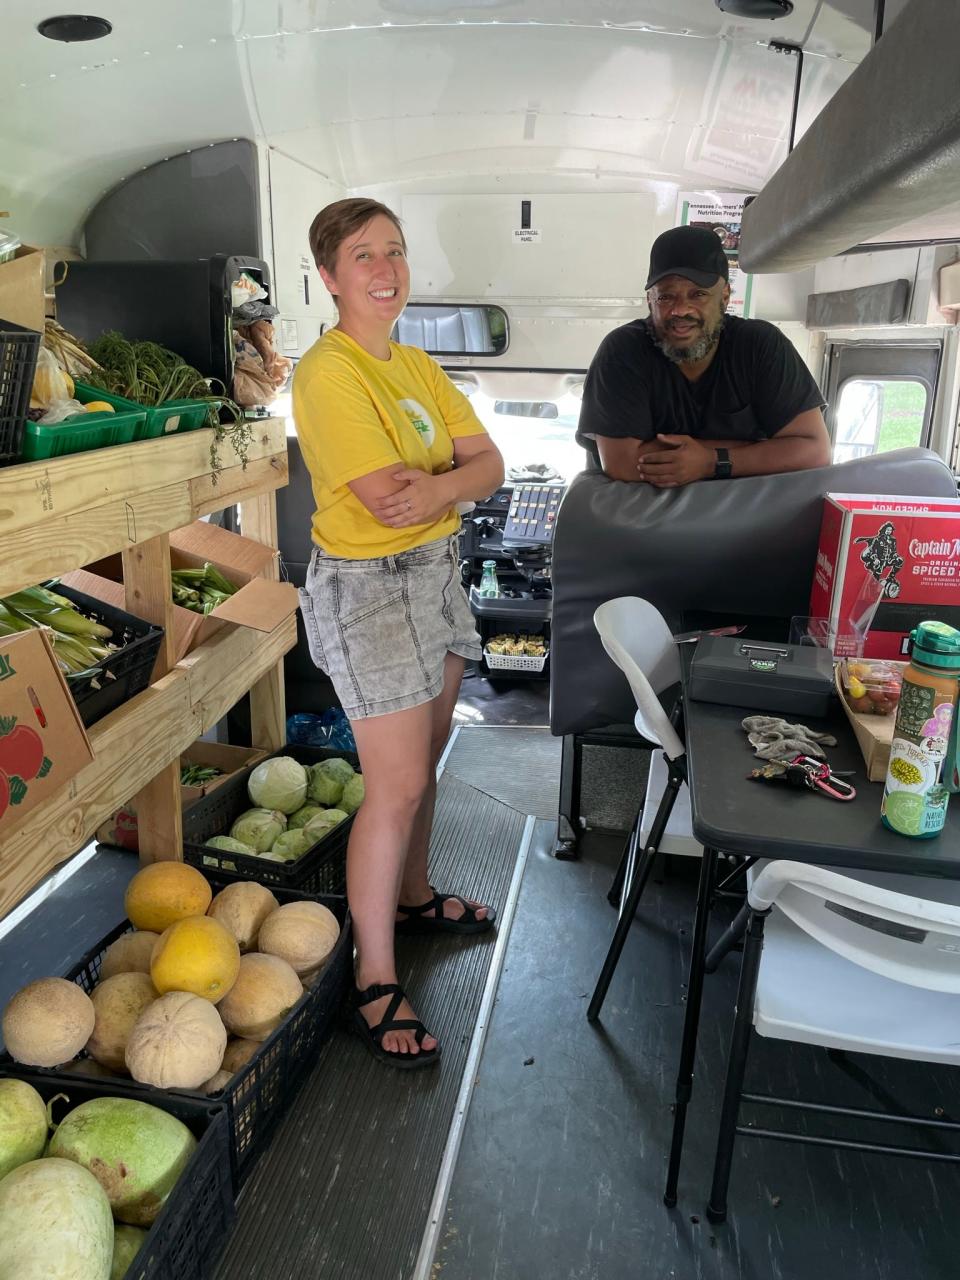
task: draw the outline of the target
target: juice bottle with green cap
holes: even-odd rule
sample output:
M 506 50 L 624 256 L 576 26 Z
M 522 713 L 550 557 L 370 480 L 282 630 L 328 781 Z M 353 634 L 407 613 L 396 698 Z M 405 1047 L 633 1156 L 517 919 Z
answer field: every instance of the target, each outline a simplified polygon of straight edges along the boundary
M 923 622 L 911 634 L 912 645 L 910 665 L 904 671 L 881 810 L 884 825 L 902 834 L 919 838 L 933 838 L 944 828 L 949 793 L 956 788 L 958 683 L 960 679 L 960 630 L 941 622 Z

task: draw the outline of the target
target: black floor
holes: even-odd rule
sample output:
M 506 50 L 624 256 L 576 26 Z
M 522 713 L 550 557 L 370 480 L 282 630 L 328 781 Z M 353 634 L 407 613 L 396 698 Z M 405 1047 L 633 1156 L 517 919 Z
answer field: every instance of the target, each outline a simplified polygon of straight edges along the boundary
M 530 727 L 541 727 L 549 724 L 549 680 L 490 680 L 477 674 L 470 674 L 469 666 L 462 685 L 454 720 L 454 725 L 518 725 Z
M 605 896 L 621 841 L 587 835 L 581 862 L 559 863 L 543 853 L 528 860 L 511 940 L 452 1187 L 433 1280 L 819 1280 L 939 1280 L 960 1273 L 959 1171 L 925 1162 L 814 1149 L 743 1138 L 736 1152 L 727 1225 L 713 1228 L 704 1214 L 738 963 L 736 955 L 708 982 L 678 1208 L 670 1212 L 661 1203 L 695 883 L 675 875 L 651 890 L 640 911 L 596 1028 L 586 1023 L 585 1010 L 615 922 Z M 930 1116 L 939 1107 L 957 1119 L 956 1075 L 942 1068 L 862 1057 L 849 1061 L 865 1078 L 851 1080 L 819 1050 L 762 1040 L 752 1057 L 750 1083 L 781 1092 L 873 1108 L 889 1103 Z M 893 1141 L 906 1135 L 886 1132 L 878 1140 Z

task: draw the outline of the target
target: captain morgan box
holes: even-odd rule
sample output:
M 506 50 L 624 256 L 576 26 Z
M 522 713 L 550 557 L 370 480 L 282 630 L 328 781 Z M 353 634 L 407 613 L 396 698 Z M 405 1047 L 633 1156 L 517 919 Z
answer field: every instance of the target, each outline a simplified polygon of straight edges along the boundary
M 829 618 L 831 634 L 842 635 L 869 624 L 863 652 L 866 656 L 901 659 L 908 653 L 910 631 L 924 620 L 938 620 L 960 628 L 960 499 L 832 494 L 826 495 L 809 609 L 811 617 Z

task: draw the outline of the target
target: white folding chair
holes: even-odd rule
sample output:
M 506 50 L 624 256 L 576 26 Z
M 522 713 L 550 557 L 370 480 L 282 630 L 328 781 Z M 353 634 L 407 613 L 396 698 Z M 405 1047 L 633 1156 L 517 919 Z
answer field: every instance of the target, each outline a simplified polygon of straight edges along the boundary
M 854 1116 L 960 1134 L 960 1124 L 888 1112 L 878 1112 L 743 1092 L 743 1081 L 752 1034 L 822 1046 L 828 1049 L 955 1065 L 960 1063 L 960 883 L 909 876 L 854 878 L 811 865 L 787 861 L 771 861 L 755 876 L 747 891 L 749 912 L 708 1213 L 711 1222 L 723 1222 L 736 1135 L 769 1136 L 826 1146 L 960 1162 L 960 1154 L 743 1126 L 738 1121 L 742 1101 L 834 1116 Z
M 643 808 L 638 811 L 612 892 L 622 882 L 618 923 L 587 1012 L 589 1021 L 597 1020 L 639 902 L 661 844 L 680 788 L 686 781 L 684 745 L 657 696 L 680 680 L 680 663 L 676 643 L 662 615 L 650 602 L 636 597 L 620 597 L 603 603 L 594 613 L 594 623 L 606 651 L 627 678 L 636 703 L 635 726 L 639 735 L 663 753 L 668 773 L 656 815 L 647 832 Z M 642 834 L 644 838 L 643 852 L 638 865 L 637 856 Z

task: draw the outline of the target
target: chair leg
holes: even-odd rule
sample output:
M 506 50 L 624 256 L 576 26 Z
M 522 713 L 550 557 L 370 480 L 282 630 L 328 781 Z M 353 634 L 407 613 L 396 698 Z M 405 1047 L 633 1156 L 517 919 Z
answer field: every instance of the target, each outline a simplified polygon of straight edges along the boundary
M 677 1200 L 677 1189 L 684 1136 L 687 1107 L 692 1096 L 693 1076 L 702 993 L 707 932 L 718 855 L 716 849 L 704 848 L 701 864 L 692 948 L 688 973 L 687 996 L 681 1050 L 676 1080 L 673 1127 L 667 1178 L 663 1198 L 667 1207 L 673 1207 Z
M 637 845 L 642 817 L 642 808 L 637 814 L 622 853 L 615 876 L 607 895 L 607 899 L 614 908 L 618 908 L 622 905 L 624 884 L 629 877 L 628 869 L 631 864 L 631 857 L 635 858 Z
M 736 1011 L 728 1058 L 728 1064 L 710 1196 L 707 1208 L 708 1221 L 717 1224 L 725 1222 L 727 1213 L 727 1196 L 746 1066 L 753 1025 L 753 1012 L 763 944 L 763 933 L 766 913 L 751 911 L 746 934 L 737 998 Z
M 705 962 L 705 972 L 710 975 L 715 972 L 721 962 L 733 947 L 737 945 L 742 939 L 747 927 L 750 910 L 749 905 L 744 905 L 731 923 L 708 953 Z

